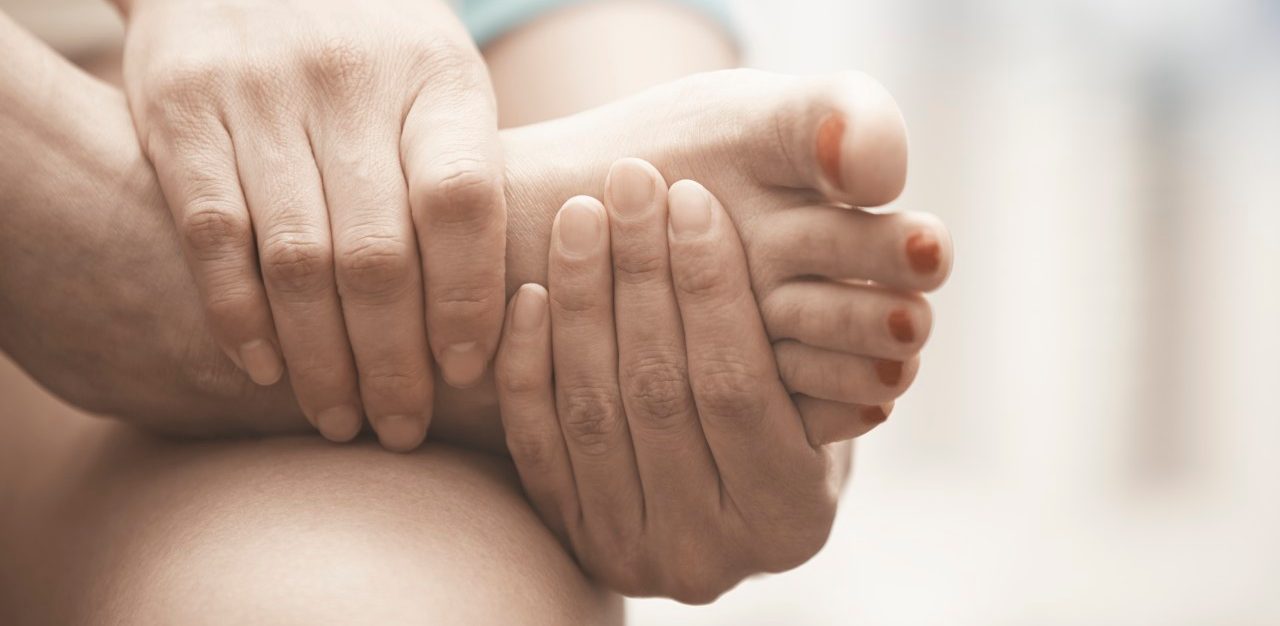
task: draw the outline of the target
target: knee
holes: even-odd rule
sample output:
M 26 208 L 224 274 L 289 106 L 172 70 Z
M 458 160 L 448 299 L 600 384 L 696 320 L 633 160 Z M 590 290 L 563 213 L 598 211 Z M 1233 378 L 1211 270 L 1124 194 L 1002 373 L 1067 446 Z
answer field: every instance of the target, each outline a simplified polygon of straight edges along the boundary
M 132 533 L 100 579 L 114 581 L 108 610 L 129 623 L 339 623 L 343 624 L 604 623 L 621 621 L 621 600 L 590 583 L 525 503 L 503 461 L 434 445 L 415 455 L 392 455 L 368 446 L 333 446 L 314 440 L 292 439 L 266 442 L 204 445 L 194 461 L 185 458 L 174 470 L 141 488 L 150 494 L 130 499 Z

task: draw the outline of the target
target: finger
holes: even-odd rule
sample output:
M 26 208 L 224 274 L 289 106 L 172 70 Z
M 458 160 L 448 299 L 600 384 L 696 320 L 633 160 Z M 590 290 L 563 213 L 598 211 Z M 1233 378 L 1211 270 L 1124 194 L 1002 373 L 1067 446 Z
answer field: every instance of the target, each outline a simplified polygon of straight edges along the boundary
M 905 362 L 873 358 L 826 350 L 787 340 L 776 343 L 774 347 L 779 371 L 788 391 L 826 400 L 860 404 L 879 404 L 891 401 L 902 395 L 911 384 L 919 368 L 919 357 L 913 357 Z
M 354 119 L 347 130 L 336 130 L 320 146 L 321 171 L 334 234 L 336 278 L 347 332 L 355 360 L 363 409 L 384 448 L 402 452 L 413 450 L 423 441 L 429 424 L 433 397 L 433 381 L 423 313 L 423 293 L 418 250 L 410 217 L 406 187 L 395 147 L 398 129 L 390 127 L 381 130 L 372 120 Z
M 812 206 L 771 213 L 764 217 L 764 228 L 773 235 L 764 246 L 772 271 L 788 277 L 815 276 L 872 281 L 883 286 L 904 291 L 932 291 L 943 284 L 952 269 L 953 247 L 948 231 L 936 217 L 925 213 L 911 212 L 875 214 L 860 210 L 823 206 Z
M 606 206 L 608 210 L 614 279 L 614 298 L 622 398 L 640 473 L 648 514 L 668 517 L 710 510 L 717 494 L 718 476 L 698 419 L 689 383 L 682 326 L 671 277 L 667 241 L 667 185 L 652 164 L 636 159 L 623 159 L 613 164 L 606 183 Z
M 427 85 L 419 95 L 405 121 L 402 143 L 403 161 L 409 184 L 414 221 L 421 250 L 426 289 L 426 324 L 431 347 L 446 382 L 455 387 L 469 387 L 479 382 L 495 349 L 503 315 L 506 223 L 502 151 L 498 140 L 496 106 L 483 60 L 473 50 L 452 61 L 459 75 L 452 83 Z
M 920 352 L 931 330 L 932 316 L 928 301 L 918 294 L 894 292 L 871 286 L 818 280 L 814 281 L 792 281 L 778 286 L 765 297 L 760 307 L 770 335 L 774 340 L 791 339 L 819 348 L 891 360 L 905 361 Z
M 226 130 L 215 117 L 188 120 L 182 130 L 188 138 L 180 140 L 167 133 L 152 133 L 148 151 L 179 230 L 184 252 L 202 297 L 213 335 L 226 354 L 259 385 L 272 385 L 280 379 L 284 370 L 266 294 L 258 268 L 253 229 L 236 169 L 233 146 Z
M 521 287 L 513 297 L 506 318 L 506 324 L 495 362 L 496 389 L 507 446 L 526 493 L 544 520 L 558 536 L 566 538 L 566 521 L 578 518 L 576 485 L 557 415 L 552 379 L 551 329 L 546 292 L 541 286 L 529 284 Z
M 302 129 L 287 129 L 282 125 L 272 125 L 257 132 L 244 132 L 244 144 L 235 143 L 240 176 L 257 233 L 262 273 L 293 390 L 303 412 L 327 439 L 346 442 L 357 434 L 362 423 L 353 362 L 334 283 L 331 235 L 322 186 L 308 139 Z
M 795 402 L 803 418 L 806 431 L 812 446 L 817 447 L 860 437 L 886 421 L 894 406 L 892 402 L 876 405 L 865 405 L 851 404 L 818 399 L 802 395 L 796 395 Z
M 673 184 L 669 194 L 669 231 L 672 273 L 686 339 L 691 384 L 700 419 L 726 491 L 739 497 L 761 494 L 768 498 L 783 492 L 766 487 L 780 484 L 811 485 L 823 475 L 822 460 L 807 443 L 802 423 L 778 376 L 771 349 L 751 291 L 744 254 L 736 230 L 721 206 L 703 187 L 689 180 Z
M 571 460 L 583 515 L 587 519 L 609 520 L 607 526 L 618 529 L 636 528 L 642 519 L 642 501 L 634 454 L 619 393 L 608 226 L 603 208 L 594 198 L 579 197 L 568 200 L 554 221 L 548 270 L 549 294 L 553 341 L 553 359 L 557 390 L 556 401 L 562 430 Z

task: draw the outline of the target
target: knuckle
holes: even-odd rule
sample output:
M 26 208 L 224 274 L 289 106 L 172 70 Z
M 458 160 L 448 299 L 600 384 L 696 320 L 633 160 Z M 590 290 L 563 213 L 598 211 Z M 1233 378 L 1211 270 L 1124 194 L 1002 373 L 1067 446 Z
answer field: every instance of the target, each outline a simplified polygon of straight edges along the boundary
M 614 393 L 601 387 L 584 386 L 571 388 L 565 391 L 560 409 L 562 426 L 566 436 L 579 449 L 587 455 L 600 456 L 610 453 L 612 449 L 611 443 L 621 423 L 621 418 Z
M 639 356 L 626 370 L 626 377 L 623 382 L 624 394 L 628 401 L 629 420 L 648 428 L 667 430 L 683 422 L 682 417 L 688 415 L 692 402 L 687 382 L 687 371 L 680 360 L 668 354 L 652 354 Z
M 286 87 L 285 83 L 287 74 L 274 65 L 264 62 L 241 64 L 235 68 L 235 83 L 238 90 L 257 111 L 273 111 L 278 109 L 291 90 Z
M 412 393 L 419 396 L 427 379 L 425 364 L 416 364 L 404 363 L 403 359 L 395 362 L 377 363 L 361 367 L 359 373 L 362 393 L 367 396 L 400 396 Z
M 220 289 L 210 291 L 205 301 L 205 308 L 215 327 L 219 327 L 223 324 L 235 324 L 242 327 L 247 322 L 251 321 L 255 313 L 256 299 L 248 289 L 228 286 Z
M 416 47 L 412 57 L 418 69 L 428 85 L 436 85 L 440 84 L 456 86 L 455 92 L 469 91 L 482 87 L 487 78 L 482 70 L 484 66 L 483 61 L 478 52 L 473 48 L 447 38 L 437 38 Z
M 761 422 L 765 413 L 766 403 L 759 391 L 761 387 L 761 378 L 754 369 L 740 359 L 721 357 L 706 360 L 693 379 L 699 413 L 706 419 L 734 423 L 738 428 Z
M 308 55 L 303 64 L 310 78 L 320 85 L 323 92 L 330 97 L 342 97 L 363 93 L 363 88 L 372 82 L 376 72 L 376 63 L 371 50 L 349 38 L 337 36 L 322 40 L 313 54 Z
M 338 253 L 336 261 L 337 279 L 342 295 L 363 299 L 381 299 L 401 294 L 411 282 L 416 265 L 413 249 L 409 242 L 395 236 L 367 234 L 359 237 Z
M 216 260 L 245 246 L 252 238 L 251 224 L 248 215 L 221 197 L 200 197 L 192 201 L 193 210 L 184 215 L 180 228 L 184 240 L 190 253 L 197 259 L 203 261 Z
M 489 161 L 481 158 L 459 156 L 432 167 L 414 187 L 414 208 L 418 217 L 435 228 L 448 228 L 463 236 L 479 235 L 497 226 L 502 213 L 499 209 L 503 206 L 502 178 Z
M 261 263 L 263 276 L 269 286 L 278 292 L 289 295 L 313 294 L 327 288 L 332 283 L 333 269 L 332 251 L 317 238 L 291 233 L 278 233 L 267 238 L 263 243 Z
M 722 263 L 706 262 L 687 262 L 674 265 L 672 273 L 676 287 L 680 294 L 688 299 L 701 302 L 712 301 L 731 300 L 733 295 L 730 290 L 731 283 L 726 278 Z
M 621 250 L 614 258 L 614 277 L 617 282 L 628 285 L 639 285 L 663 282 L 669 279 L 665 255 L 654 251 L 650 246 L 631 246 Z
M 197 114 L 207 112 L 209 104 L 217 97 L 226 81 L 224 66 L 213 59 L 199 58 L 188 58 L 166 62 L 152 74 L 155 78 L 145 84 L 144 91 L 147 95 L 147 116 L 164 122 L 179 123 Z
M 482 313 L 500 308 L 503 294 L 500 286 L 489 287 L 484 285 L 468 284 L 449 284 L 432 286 L 429 279 L 428 286 L 429 306 L 436 307 L 438 312 L 458 318 L 453 324 L 463 326 L 471 326 Z
M 550 380 L 546 375 L 533 371 L 527 368 L 515 367 L 501 359 L 495 372 L 496 382 L 500 391 L 505 395 L 516 398 L 523 398 L 535 395 L 549 388 Z
M 549 293 L 549 302 L 554 309 L 569 319 L 581 318 L 588 318 L 598 314 L 604 314 L 604 307 L 606 303 L 601 296 L 586 289 L 563 288 L 554 290 Z
M 506 430 L 506 442 L 508 450 L 515 465 L 523 472 L 541 472 L 552 466 L 555 456 L 555 438 L 559 435 L 553 431 L 530 428 L 513 428 L 509 426 Z

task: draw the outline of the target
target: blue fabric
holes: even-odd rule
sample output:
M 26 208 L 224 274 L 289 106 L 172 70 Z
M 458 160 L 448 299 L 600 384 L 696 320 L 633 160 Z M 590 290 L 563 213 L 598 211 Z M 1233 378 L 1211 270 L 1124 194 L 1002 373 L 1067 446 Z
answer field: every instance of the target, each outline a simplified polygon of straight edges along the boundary
M 567 6 L 591 0 L 458 0 L 459 14 L 478 45 L 482 46 L 514 29 L 523 25 L 550 11 Z M 732 22 L 727 0 L 671 0 L 679 4 L 685 5 L 702 12 L 718 22 L 732 32 Z

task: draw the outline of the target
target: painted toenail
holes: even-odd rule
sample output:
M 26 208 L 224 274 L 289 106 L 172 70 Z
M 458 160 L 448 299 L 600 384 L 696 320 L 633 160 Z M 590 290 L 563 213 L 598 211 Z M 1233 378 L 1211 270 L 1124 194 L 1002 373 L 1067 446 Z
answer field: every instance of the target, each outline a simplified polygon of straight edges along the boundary
M 872 423 L 881 423 L 887 420 L 888 414 L 881 406 L 870 406 L 862 408 L 862 416 L 865 421 Z
M 602 226 L 598 212 L 590 205 L 582 201 L 571 199 L 561 210 L 559 222 L 558 233 L 560 244 L 564 251 L 576 255 L 584 255 L 594 250 L 601 234 Z
M 843 190 L 844 186 L 841 171 L 841 158 L 843 138 L 846 130 L 846 121 L 841 113 L 833 113 L 819 128 L 817 139 L 817 158 L 820 166 L 828 180 L 838 189 Z
M 618 162 L 613 166 L 609 175 L 607 186 L 613 208 L 620 215 L 629 217 L 642 215 L 650 206 L 655 196 L 655 184 L 647 170 L 639 162 L 623 160 Z
M 883 384 L 889 387 L 895 387 L 900 383 L 903 370 L 903 363 L 897 361 L 883 360 L 879 360 L 876 364 L 876 368 L 877 376 Z
M 899 309 L 892 312 L 888 317 L 888 326 L 892 336 L 901 343 L 912 343 L 915 339 L 915 331 L 909 314 L 904 310 Z
M 707 231 L 711 222 L 711 199 L 708 191 L 698 184 L 691 181 L 681 181 L 671 187 L 669 198 L 669 216 L 672 230 L 676 235 L 691 236 Z
M 906 244 L 907 255 L 912 269 L 921 274 L 934 274 L 940 266 L 940 245 L 936 237 L 926 232 L 918 232 L 909 237 Z

